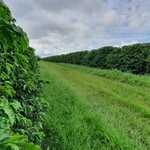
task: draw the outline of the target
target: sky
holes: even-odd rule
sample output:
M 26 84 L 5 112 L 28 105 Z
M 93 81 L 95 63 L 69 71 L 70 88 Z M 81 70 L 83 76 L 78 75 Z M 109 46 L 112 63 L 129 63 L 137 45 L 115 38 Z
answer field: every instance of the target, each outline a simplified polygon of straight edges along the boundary
M 30 45 L 36 49 L 36 54 L 42 57 L 55 55 L 64 54 L 77 51 L 88 50 L 96 49 L 105 46 L 114 46 L 119 47 L 125 45 L 136 44 L 134 43 L 150 42 L 150 0 L 3 0 L 9 7 L 12 13 L 12 15 L 17 21 L 17 25 L 23 28 L 26 33 L 27 33 L 30 40 Z

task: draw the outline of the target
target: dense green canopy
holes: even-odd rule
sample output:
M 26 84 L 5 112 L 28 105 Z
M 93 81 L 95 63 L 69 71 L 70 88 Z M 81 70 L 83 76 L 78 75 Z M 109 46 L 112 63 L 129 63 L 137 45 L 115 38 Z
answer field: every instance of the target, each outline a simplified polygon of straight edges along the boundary
M 136 44 L 129 46 L 124 46 L 121 48 L 114 47 L 110 46 L 100 48 L 95 50 L 87 51 L 83 51 L 66 54 L 55 56 L 54 56 L 43 58 L 43 60 L 60 63 L 68 63 L 82 65 L 93 67 L 96 67 L 104 69 L 116 69 L 120 70 L 137 74 L 146 74 L 146 73 L 150 74 L 150 43 L 145 43 L 143 44 Z
M 11 13 L 8 7 L 4 4 L 2 0 L 0 0 L 0 149 L 7 150 L 7 149 L 11 150 L 23 148 L 31 150 L 37 150 L 41 148 L 35 144 L 41 145 L 44 137 L 43 129 L 43 125 L 45 109 L 45 103 L 39 94 L 41 90 L 42 86 L 42 81 L 39 76 L 39 72 L 38 67 L 37 60 L 34 53 L 34 49 L 29 47 L 29 41 L 27 36 L 25 32 L 19 27 L 15 25 L 15 19 L 12 18 Z

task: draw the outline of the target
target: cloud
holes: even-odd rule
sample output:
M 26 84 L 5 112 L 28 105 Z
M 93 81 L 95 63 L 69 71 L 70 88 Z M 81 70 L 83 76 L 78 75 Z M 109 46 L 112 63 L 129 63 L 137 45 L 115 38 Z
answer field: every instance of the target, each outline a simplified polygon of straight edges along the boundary
M 114 47 L 123 47 L 123 46 L 136 44 L 139 42 L 137 41 L 133 41 L 127 42 L 121 41 L 121 43 L 119 44 L 115 44 Z
M 120 19 L 120 14 L 119 14 L 114 10 L 110 10 L 112 11 L 109 11 L 104 14 L 103 23 L 107 25 L 117 25 L 119 22 L 121 18 Z
M 150 42 L 149 34 L 150 36 L 150 10 L 149 8 L 150 4 L 149 0 L 129 0 L 64 0 L 18 0 L 4 0 L 9 6 L 12 11 L 13 16 L 16 18 L 17 22 L 27 33 L 30 39 L 30 45 L 36 49 L 36 54 L 42 56 L 53 55 L 81 50 L 88 50 L 108 45 L 122 45 L 126 43 L 142 42 L 143 41 Z

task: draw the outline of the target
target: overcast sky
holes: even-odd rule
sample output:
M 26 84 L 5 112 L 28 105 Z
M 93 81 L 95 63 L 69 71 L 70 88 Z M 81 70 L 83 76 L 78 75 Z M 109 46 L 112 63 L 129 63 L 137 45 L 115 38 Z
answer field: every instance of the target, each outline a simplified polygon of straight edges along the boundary
M 12 12 L 13 17 L 17 20 L 17 24 L 22 27 L 27 34 L 30 39 L 30 45 L 36 49 L 36 54 L 42 56 L 46 56 L 66 53 L 75 51 L 84 50 L 89 50 L 98 48 L 109 45 L 116 46 L 120 46 L 128 44 L 133 44 L 139 42 L 150 42 L 150 0 L 3 0 L 9 7 Z

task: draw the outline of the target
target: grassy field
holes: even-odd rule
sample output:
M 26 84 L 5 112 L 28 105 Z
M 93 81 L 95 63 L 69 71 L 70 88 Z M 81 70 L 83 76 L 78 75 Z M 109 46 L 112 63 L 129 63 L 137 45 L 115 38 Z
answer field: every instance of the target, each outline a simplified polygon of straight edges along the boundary
M 49 113 L 47 121 L 49 129 L 47 132 L 48 136 L 45 142 L 49 145 L 50 149 L 55 150 L 107 150 L 150 150 L 150 86 L 146 83 L 150 83 L 150 76 L 137 76 L 130 74 L 113 71 L 102 70 L 79 66 L 64 64 L 58 64 L 40 61 L 41 75 L 46 79 L 50 80 L 50 84 L 45 85 L 44 90 L 44 96 L 52 108 Z

